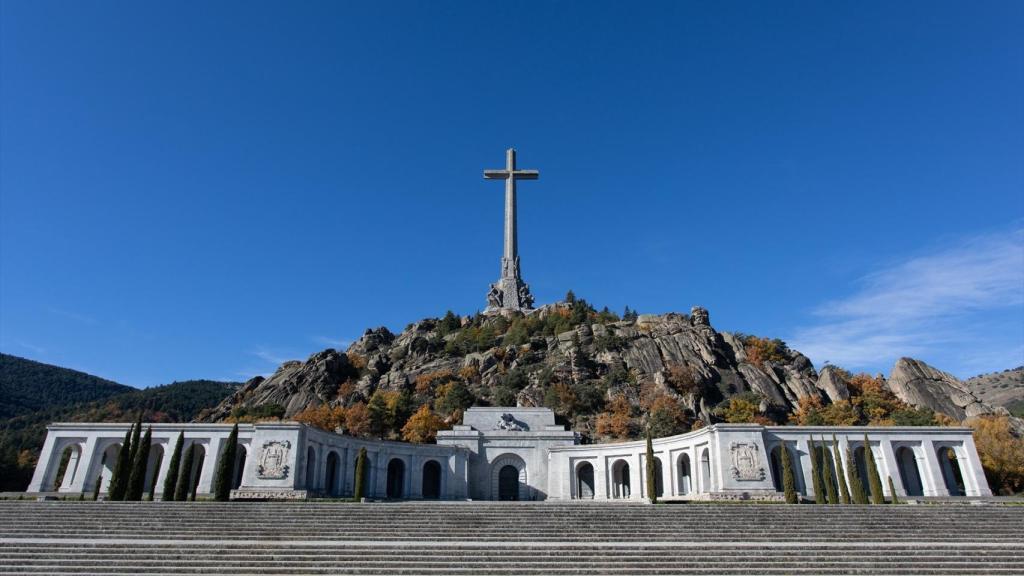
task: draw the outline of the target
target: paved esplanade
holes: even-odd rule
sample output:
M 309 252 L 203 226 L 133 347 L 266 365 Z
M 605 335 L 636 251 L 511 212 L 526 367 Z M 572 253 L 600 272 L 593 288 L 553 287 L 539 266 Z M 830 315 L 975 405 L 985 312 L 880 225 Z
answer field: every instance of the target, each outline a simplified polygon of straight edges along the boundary
M 521 179 L 526 180 L 535 180 L 540 176 L 537 170 L 521 170 L 516 168 L 516 151 L 510 148 L 506 153 L 506 169 L 484 170 L 484 178 L 505 180 L 504 250 L 502 260 L 502 275 L 498 282 L 492 284 L 488 293 L 488 311 L 509 310 L 532 310 L 533 299 L 528 286 L 521 278 L 517 242 L 517 230 L 516 181 Z

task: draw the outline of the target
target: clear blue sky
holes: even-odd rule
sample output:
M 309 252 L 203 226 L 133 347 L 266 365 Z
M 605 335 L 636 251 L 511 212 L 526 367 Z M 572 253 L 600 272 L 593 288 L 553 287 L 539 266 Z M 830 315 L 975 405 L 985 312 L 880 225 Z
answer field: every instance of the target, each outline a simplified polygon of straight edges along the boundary
M 482 309 L 488 284 L 500 275 L 502 186 L 482 179 L 482 169 L 501 167 L 506 146 L 517 147 L 522 167 L 540 169 L 541 180 L 520 186 L 520 247 L 525 278 L 541 303 L 556 301 L 570 288 L 597 305 L 658 313 L 705 305 L 716 328 L 780 337 L 822 362 L 887 373 L 896 357 L 910 354 L 961 376 L 1024 364 L 1024 6 L 1022 2 L 673 2 L 636 5 L 620 2 L 61 2 L 4 0 L 0 13 L 0 350 L 142 386 L 190 378 L 244 379 L 384 324 L 396 330 L 421 317 Z

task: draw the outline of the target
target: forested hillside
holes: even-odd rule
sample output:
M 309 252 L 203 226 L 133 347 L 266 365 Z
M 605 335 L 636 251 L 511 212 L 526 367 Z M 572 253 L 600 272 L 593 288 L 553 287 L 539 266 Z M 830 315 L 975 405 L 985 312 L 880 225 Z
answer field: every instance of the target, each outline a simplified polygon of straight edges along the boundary
M 204 380 L 185 381 L 144 389 L 137 389 L 83 373 L 3 354 L 0 358 L 0 409 L 4 415 L 0 420 L 0 490 L 23 490 L 28 484 L 45 435 L 45 427 L 52 422 L 61 421 L 101 422 L 134 420 L 142 410 L 144 420 L 152 422 L 185 422 L 193 420 L 200 411 L 216 404 L 236 389 L 239 384 Z

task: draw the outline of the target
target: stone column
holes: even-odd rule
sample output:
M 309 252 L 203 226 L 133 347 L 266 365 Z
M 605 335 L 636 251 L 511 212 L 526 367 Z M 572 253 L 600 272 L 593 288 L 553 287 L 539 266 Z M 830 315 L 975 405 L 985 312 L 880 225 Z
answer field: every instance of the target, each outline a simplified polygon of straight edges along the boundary
M 170 438 L 158 440 L 154 438 L 153 443 L 154 447 L 158 445 L 162 446 L 163 452 L 159 470 L 157 474 L 156 483 L 154 487 L 154 500 L 163 494 L 163 488 L 169 468 L 175 442 L 177 438 L 177 434 L 173 434 Z
M 891 440 L 885 439 L 880 439 L 879 444 L 882 455 L 881 461 L 884 461 L 885 467 L 889 472 L 898 496 L 906 497 L 906 493 L 904 483 L 895 453 Z M 883 481 L 883 493 L 888 493 L 888 481 Z M 893 495 L 889 494 L 890 498 Z
M 801 475 L 804 479 L 804 496 L 810 499 L 817 499 L 818 495 L 814 494 L 813 485 L 813 480 L 810 443 L 808 439 L 801 439 L 794 442 L 797 450 L 796 456 L 802 473 Z
M 203 461 L 198 483 L 197 494 L 209 494 L 213 492 L 213 484 L 216 468 L 216 463 L 220 456 L 221 448 L 224 439 L 219 437 L 210 437 L 205 444 L 205 455 Z M 202 439 L 194 439 L 193 444 L 203 445 Z
M 54 459 L 55 437 L 52 432 L 48 432 L 39 456 L 38 462 L 27 490 L 29 492 L 42 492 L 45 483 L 51 476 L 51 470 L 54 466 Z M 59 467 L 59 459 L 57 464 Z
M 97 466 L 97 456 L 99 440 L 96 435 L 90 434 L 82 447 L 78 470 L 73 483 L 70 487 L 70 492 L 91 492 L 95 487 L 97 472 L 93 471 Z
M 923 440 L 921 447 L 924 456 L 918 460 L 919 464 L 924 463 L 924 474 L 921 474 L 924 485 L 924 492 L 925 496 L 949 496 L 949 491 L 946 485 L 942 472 L 942 468 L 940 463 L 932 440 Z
M 965 483 L 965 491 L 967 496 L 992 496 L 978 453 L 971 434 L 967 434 L 964 439 L 963 444 L 957 452 L 957 457 Z

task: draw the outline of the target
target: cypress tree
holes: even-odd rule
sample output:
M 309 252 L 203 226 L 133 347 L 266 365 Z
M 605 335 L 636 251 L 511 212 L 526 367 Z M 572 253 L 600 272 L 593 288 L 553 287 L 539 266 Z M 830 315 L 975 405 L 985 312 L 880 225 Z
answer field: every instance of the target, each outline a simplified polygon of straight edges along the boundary
M 868 474 L 871 496 L 871 500 L 872 504 L 883 504 L 885 503 L 882 485 L 875 463 L 872 450 L 871 450 L 867 435 L 865 432 L 865 460 L 868 470 Z
M 360 449 L 356 460 L 354 486 L 354 501 L 360 501 L 364 496 L 364 489 L 367 455 L 365 447 Z
M 101 490 L 102 480 L 103 480 L 102 475 L 98 476 L 94 487 L 93 496 L 93 501 L 98 501 L 99 495 Z
M 238 427 L 237 422 L 233 427 L 217 465 L 214 488 L 216 501 L 228 501 L 230 496 L 230 492 L 234 474 L 234 467 L 237 451 Z
M 819 456 L 813 437 L 809 440 L 812 469 L 812 484 L 814 493 L 815 503 L 826 503 L 825 496 L 825 489 L 821 474 Z
M 147 501 L 153 502 L 155 498 L 155 492 L 158 478 L 159 474 L 159 466 L 155 466 L 152 474 L 150 480 L 150 489 L 147 495 Z
M 656 486 L 654 457 L 653 450 L 651 433 L 649 427 L 646 433 L 646 488 L 649 500 L 652 504 L 657 503 Z
M 887 477 L 888 486 L 890 491 L 891 497 L 891 504 L 899 504 L 899 502 L 891 475 Z
M 140 442 L 142 418 L 142 410 L 138 415 L 136 424 L 132 427 L 131 448 L 128 459 L 128 468 L 125 473 L 123 481 L 124 483 L 123 494 L 120 500 L 124 500 L 128 499 L 131 489 L 131 477 L 140 448 Z
M 137 449 L 132 449 L 135 454 L 129 479 L 125 499 L 131 501 L 140 501 L 143 494 L 149 457 L 152 441 L 152 432 L 150 427 L 137 446 Z
M 118 452 L 117 460 L 115 466 L 108 489 L 108 500 L 121 501 L 126 493 L 130 465 L 131 445 L 131 440 L 134 426 L 126 434 L 122 445 Z
M 196 501 L 200 472 L 200 470 L 196 470 L 196 477 L 194 482 L 193 482 L 189 496 L 189 501 Z
M 174 495 L 174 501 L 186 501 L 189 494 L 190 488 L 193 461 L 194 457 L 194 445 L 190 445 L 185 453 L 183 462 L 177 480 Z
M 175 490 L 181 462 L 183 445 L 184 441 L 183 432 L 180 432 L 168 464 L 168 469 L 163 488 L 162 501 L 171 501 L 175 500 Z
M 842 463 L 841 454 L 837 440 L 833 433 L 833 450 L 835 465 L 835 470 L 839 488 L 841 501 L 842 504 L 851 504 L 850 495 L 845 478 L 844 469 Z
M 847 465 L 846 470 L 852 501 L 855 504 L 868 504 L 868 499 L 866 494 L 857 469 L 857 465 L 852 450 L 848 445 L 846 454 L 847 458 Z
M 799 498 L 795 486 L 795 480 L 790 457 L 785 442 L 783 442 L 781 447 L 782 469 L 784 493 L 786 502 L 790 504 L 798 504 Z
M 820 450 L 821 452 L 821 465 L 823 480 L 825 486 L 827 499 L 829 504 L 838 504 L 839 500 L 832 472 L 832 459 L 829 454 L 828 444 L 822 438 Z

